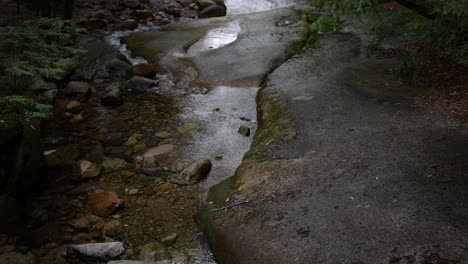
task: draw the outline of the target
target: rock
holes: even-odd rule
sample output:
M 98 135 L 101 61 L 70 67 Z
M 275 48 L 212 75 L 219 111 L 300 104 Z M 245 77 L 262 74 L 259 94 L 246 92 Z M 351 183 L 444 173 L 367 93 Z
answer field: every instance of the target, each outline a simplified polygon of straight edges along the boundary
M 93 214 L 102 217 L 106 217 L 110 215 L 118 209 L 122 205 L 122 201 L 115 192 L 107 191 L 101 189 L 97 189 L 88 192 L 88 206 Z
M 125 145 L 134 145 L 138 143 L 138 141 L 140 141 L 144 136 L 141 134 L 137 132 L 134 133 L 129 137 L 125 143 Z
M 101 105 L 106 106 L 119 106 L 123 104 L 123 100 L 120 89 L 112 89 L 104 94 L 100 99 Z
M 135 93 L 142 93 L 149 90 L 154 87 L 158 86 L 158 82 L 154 80 L 138 76 L 133 76 L 129 81 L 127 85 L 127 89 L 132 92 Z
M 80 174 L 82 179 L 93 178 L 98 177 L 101 173 L 102 168 L 101 165 L 96 164 L 86 160 L 79 160 L 77 163 L 78 166 L 80 170 Z
M 125 170 L 121 171 L 120 175 L 123 177 L 128 178 L 135 176 L 135 173 L 128 170 Z
M 190 164 L 181 172 L 181 176 L 184 181 L 189 184 L 195 184 L 206 178 L 210 172 L 212 167 L 212 164 L 210 160 L 206 159 L 204 160 L 199 160 L 194 162 Z
M 132 19 L 127 19 L 129 20 L 125 20 L 120 26 L 120 29 L 123 30 L 133 30 L 137 28 L 138 27 L 138 23 L 137 21 Z
M 110 61 L 108 67 L 109 74 L 116 76 L 125 76 L 127 73 L 131 66 L 131 65 L 123 61 L 118 59 L 113 59 L 115 60 Z
M 151 10 L 145 9 L 143 10 L 137 10 L 135 11 L 136 15 L 136 17 L 140 20 L 145 20 L 149 18 L 153 18 L 153 12 Z
M 238 130 L 238 133 L 242 135 L 242 136 L 249 137 L 250 135 L 250 128 L 245 126 L 241 126 Z
M 94 36 L 87 35 L 79 36 L 78 43 L 78 47 L 87 52 L 80 56 L 79 62 L 76 71 L 77 77 L 84 80 L 104 79 L 108 78 L 111 73 L 113 67 L 125 67 L 125 63 L 129 63 L 126 58 L 119 50 L 108 43 Z M 118 60 L 124 63 L 115 63 Z M 125 75 L 126 71 L 122 74 Z
M 163 144 L 165 145 L 160 145 L 149 149 L 144 152 L 143 156 L 145 156 L 152 157 L 170 153 L 174 151 L 175 150 L 175 146 L 170 144 Z
M 216 5 L 216 3 L 214 1 L 210 0 L 198 0 L 197 2 L 199 6 L 203 9 L 212 5 Z
M 83 231 L 88 230 L 91 226 L 102 222 L 103 221 L 102 218 L 99 217 L 95 215 L 90 214 L 79 218 L 75 220 L 70 224 L 75 230 L 79 231 Z
M 143 63 L 141 64 L 133 65 L 128 71 L 128 75 L 133 77 L 134 76 L 138 76 L 150 78 L 154 76 L 157 72 L 156 68 L 153 65 L 145 63 Z
M 49 104 L 53 104 L 54 101 L 58 92 L 58 90 L 56 89 L 52 90 L 50 90 L 42 92 L 39 96 L 38 94 L 38 100 L 40 103 Z
M 122 159 L 115 158 L 113 159 L 107 159 L 102 162 L 102 164 L 101 164 L 104 169 L 113 171 L 121 169 L 126 167 L 126 164 L 124 160 Z
M 66 96 L 84 98 L 90 94 L 91 90 L 90 86 L 86 83 L 85 82 L 71 81 L 66 87 L 63 91 L 64 92 Z
M 218 17 L 225 16 L 226 14 L 226 10 L 224 7 L 217 5 L 212 5 L 202 9 L 199 13 L 199 17 L 202 18 Z
M 180 17 L 182 11 L 181 7 L 177 6 L 168 6 L 170 7 L 166 7 L 165 11 L 166 13 L 175 17 Z
M 139 193 L 139 190 L 134 188 L 133 188 L 129 190 L 128 193 L 130 195 L 135 195 Z
M 140 249 L 139 259 L 143 261 L 152 263 L 153 262 L 159 261 L 170 260 L 171 257 L 169 252 L 166 251 L 165 246 L 158 242 L 153 242 L 147 244 L 143 246 L 141 250 Z
M 161 243 L 168 247 L 172 246 L 175 243 L 178 236 L 177 233 L 174 233 L 166 237 L 161 240 Z
M 119 19 L 115 18 L 113 14 L 108 10 L 105 9 L 101 9 L 96 11 L 92 14 L 92 18 L 93 17 L 97 19 L 101 19 L 106 20 L 110 22 L 117 22 L 118 20 Z
M 75 114 L 74 116 L 73 114 L 69 121 L 69 123 L 74 124 L 78 124 L 82 122 L 83 120 L 83 116 L 80 114 Z
M 112 220 L 106 223 L 105 224 L 102 230 L 102 234 L 107 237 L 113 237 L 117 236 L 118 232 L 123 228 L 123 224 L 120 221 L 116 220 Z
M 166 131 L 163 131 L 156 133 L 155 136 L 162 139 L 167 139 L 171 137 L 172 136 L 171 133 L 170 133 Z
M 116 258 L 125 253 L 125 250 L 122 242 L 111 242 L 107 243 L 99 243 L 91 244 L 73 245 L 72 250 L 82 256 L 89 257 L 105 259 L 111 258 Z
M 68 102 L 66 106 L 66 111 L 73 113 L 78 113 L 82 111 L 81 103 L 79 101 L 73 100 L 69 102 Z
M 126 7 L 131 9 L 135 9 L 139 7 L 140 6 L 140 2 L 137 0 L 125 0 L 121 3 Z
M 25 254 L 23 254 L 15 252 L 10 252 L 0 255 L 0 263 L 11 264 L 35 264 L 34 257 L 31 253 Z

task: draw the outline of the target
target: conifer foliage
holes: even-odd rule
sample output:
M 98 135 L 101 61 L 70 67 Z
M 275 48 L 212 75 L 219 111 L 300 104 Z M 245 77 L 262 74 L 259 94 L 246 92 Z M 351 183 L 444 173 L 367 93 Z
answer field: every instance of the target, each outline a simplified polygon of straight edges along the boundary
M 13 78 L 16 87 L 18 80 L 24 78 L 35 81 L 43 79 L 50 80 L 58 80 L 64 77 L 67 71 L 67 65 L 70 65 L 75 55 L 79 54 L 80 50 L 75 45 L 75 41 L 79 33 L 84 31 L 76 26 L 70 21 L 55 18 L 42 18 L 24 22 L 22 26 L 16 28 L 0 40 L 0 59 L 4 67 L 3 74 Z

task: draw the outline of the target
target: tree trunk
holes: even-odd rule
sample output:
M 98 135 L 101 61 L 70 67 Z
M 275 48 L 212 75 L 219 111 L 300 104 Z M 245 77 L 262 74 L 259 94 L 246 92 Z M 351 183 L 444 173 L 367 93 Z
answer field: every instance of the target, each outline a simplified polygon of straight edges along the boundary
M 65 1 L 64 8 L 64 19 L 66 19 L 71 20 L 73 16 L 74 2 L 74 0 L 63 0 Z

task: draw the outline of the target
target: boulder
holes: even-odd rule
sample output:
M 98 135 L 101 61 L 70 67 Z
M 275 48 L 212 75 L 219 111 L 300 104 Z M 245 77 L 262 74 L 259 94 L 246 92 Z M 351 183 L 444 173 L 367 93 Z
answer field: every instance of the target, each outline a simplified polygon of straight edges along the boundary
M 181 176 L 182 180 L 188 184 L 195 184 L 206 178 L 210 172 L 212 167 L 212 164 L 210 160 L 206 159 L 202 160 L 199 160 L 194 162 L 190 164 L 181 172 Z
M 108 10 L 104 9 L 101 9 L 96 11 L 92 14 L 92 18 L 93 17 L 97 19 L 101 19 L 106 20 L 110 22 L 115 22 L 119 20 Z
M 156 68 L 153 65 L 145 63 L 141 63 L 143 64 L 132 65 L 128 71 L 128 75 L 133 77 L 134 76 L 138 76 L 150 78 L 154 76 L 157 72 Z
M 115 60 L 110 61 L 108 67 L 109 74 L 115 76 L 125 76 L 130 68 L 131 68 L 131 65 L 130 64 L 118 59 L 113 59 Z
M 102 105 L 105 106 L 119 106 L 123 104 L 123 100 L 122 98 L 120 89 L 112 89 L 104 94 L 100 99 Z
M 100 243 L 88 244 L 74 245 L 70 248 L 75 252 L 82 256 L 103 259 L 114 259 L 124 254 L 125 250 L 122 242 L 111 242 L 107 243 Z
M 86 97 L 91 93 L 91 87 L 86 83 L 85 82 L 71 81 L 66 87 L 63 91 L 64 92 L 66 96 L 71 97 L 85 98 Z
M 199 17 L 202 18 L 218 17 L 225 16 L 226 14 L 226 8 L 223 7 L 218 5 L 212 5 L 202 9 L 199 13 Z
M 122 201 L 115 192 L 107 191 L 101 189 L 97 189 L 88 192 L 88 206 L 91 212 L 95 215 L 102 217 L 107 217 L 110 215 L 122 206 Z
M 93 36 L 86 35 L 80 37 L 78 41 L 78 47 L 87 51 L 80 57 L 76 72 L 76 76 L 75 78 L 89 81 L 96 79 L 104 79 L 108 78 L 111 71 L 111 66 L 116 66 L 114 60 L 119 60 L 127 64 L 128 62 L 125 57 L 118 49 L 98 38 Z M 123 65 L 118 65 L 119 67 L 123 67 Z
M 135 93 L 142 93 L 149 90 L 154 87 L 158 86 L 158 82 L 154 80 L 138 76 L 135 76 L 131 78 L 127 84 L 127 89 L 132 92 Z
M 217 3 L 212 0 L 198 0 L 197 2 L 199 6 L 203 9 L 207 7 L 213 5 L 217 5 L 215 4 Z

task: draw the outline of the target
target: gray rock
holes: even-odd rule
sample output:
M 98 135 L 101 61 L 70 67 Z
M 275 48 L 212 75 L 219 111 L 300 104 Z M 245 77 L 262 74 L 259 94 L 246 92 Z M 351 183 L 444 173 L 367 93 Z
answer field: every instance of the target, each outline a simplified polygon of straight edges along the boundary
M 142 93 L 149 90 L 154 87 L 158 85 L 158 82 L 154 80 L 142 77 L 137 76 L 133 76 L 129 81 L 127 85 L 127 89 L 132 92 L 135 93 Z
M 199 6 L 203 9 L 207 7 L 212 5 L 216 5 L 216 3 L 214 1 L 210 0 L 198 0 L 197 2 Z
M 226 14 L 226 10 L 224 7 L 217 5 L 212 5 L 202 9 L 199 13 L 199 17 L 202 18 L 218 17 L 225 16 Z
M 122 242 L 110 242 L 108 243 L 100 243 L 90 244 L 72 245 L 72 250 L 80 255 L 87 257 L 102 258 L 116 258 L 121 255 L 125 253 L 125 250 Z
M 85 80 L 92 80 L 98 78 L 107 78 L 111 70 L 111 66 L 116 67 L 114 60 L 120 60 L 125 62 L 125 57 L 118 49 L 96 37 L 90 36 L 81 36 L 78 42 L 79 48 L 88 51 L 80 57 L 78 65 L 76 69 L 77 76 Z M 119 65 L 118 69 L 124 65 Z M 123 74 L 127 74 L 125 70 Z
M 105 9 L 100 9 L 92 14 L 93 17 L 99 19 L 103 19 L 111 22 L 115 22 L 119 20 L 118 19 L 114 17 L 112 13 L 109 10 Z
M 123 104 L 123 100 L 122 98 L 120 89 L 112 89 L 104 94 L 100 99 L 102 105 L 105 106 L 119 106 Z
M 111 61 L 110 61 L 108 66 L 108 70 L 110 75 L 119 76 L 124 76 L 126 75 L 128 70 L 130 69 L 131 65 L 119 59 L 115 59 Z
M 39 102 L 48 104 L 52 104 L 53 103 L 58 92 L 58 90 L 56 89 L 52 90 L 50 90 L 42 92 L 38 97 Z
M 88 84 L 84 82 L 73 81 L 69 83 L 63 91 L 67 96 L 77 96 L 83 98 L 87 96 L 91 92 L 91 88 Z
M 102 168 L 101 165 L 93 163 L 89 161 L 85 160 L 80 160 L 77 162 L 78 168 L 79 166 L 80 175 L 82 179 L 93 178 L 100 176 Z
M 145 9 L 143 10 L 136 10 L 136 15 L 139 20 L 145 20 L 149 18 L 152 18 L 153 16 L 153 12 L 151 10 Z
M 34 256 L 31 254 L 30 253 L 26 254 L 26 255 L 15 252 L 10 252 L 0 255 L 0 263 L 11 264 L 34 264 Z
M 181 176 L 184 181 L 189 184 L 195 184 L 206 178 L 210 172 L 212 167 L 212 164 L 210 160 L 206 159 L 202 160 L 199 160 L 194 162 L 190 164 L 181 172 Z

